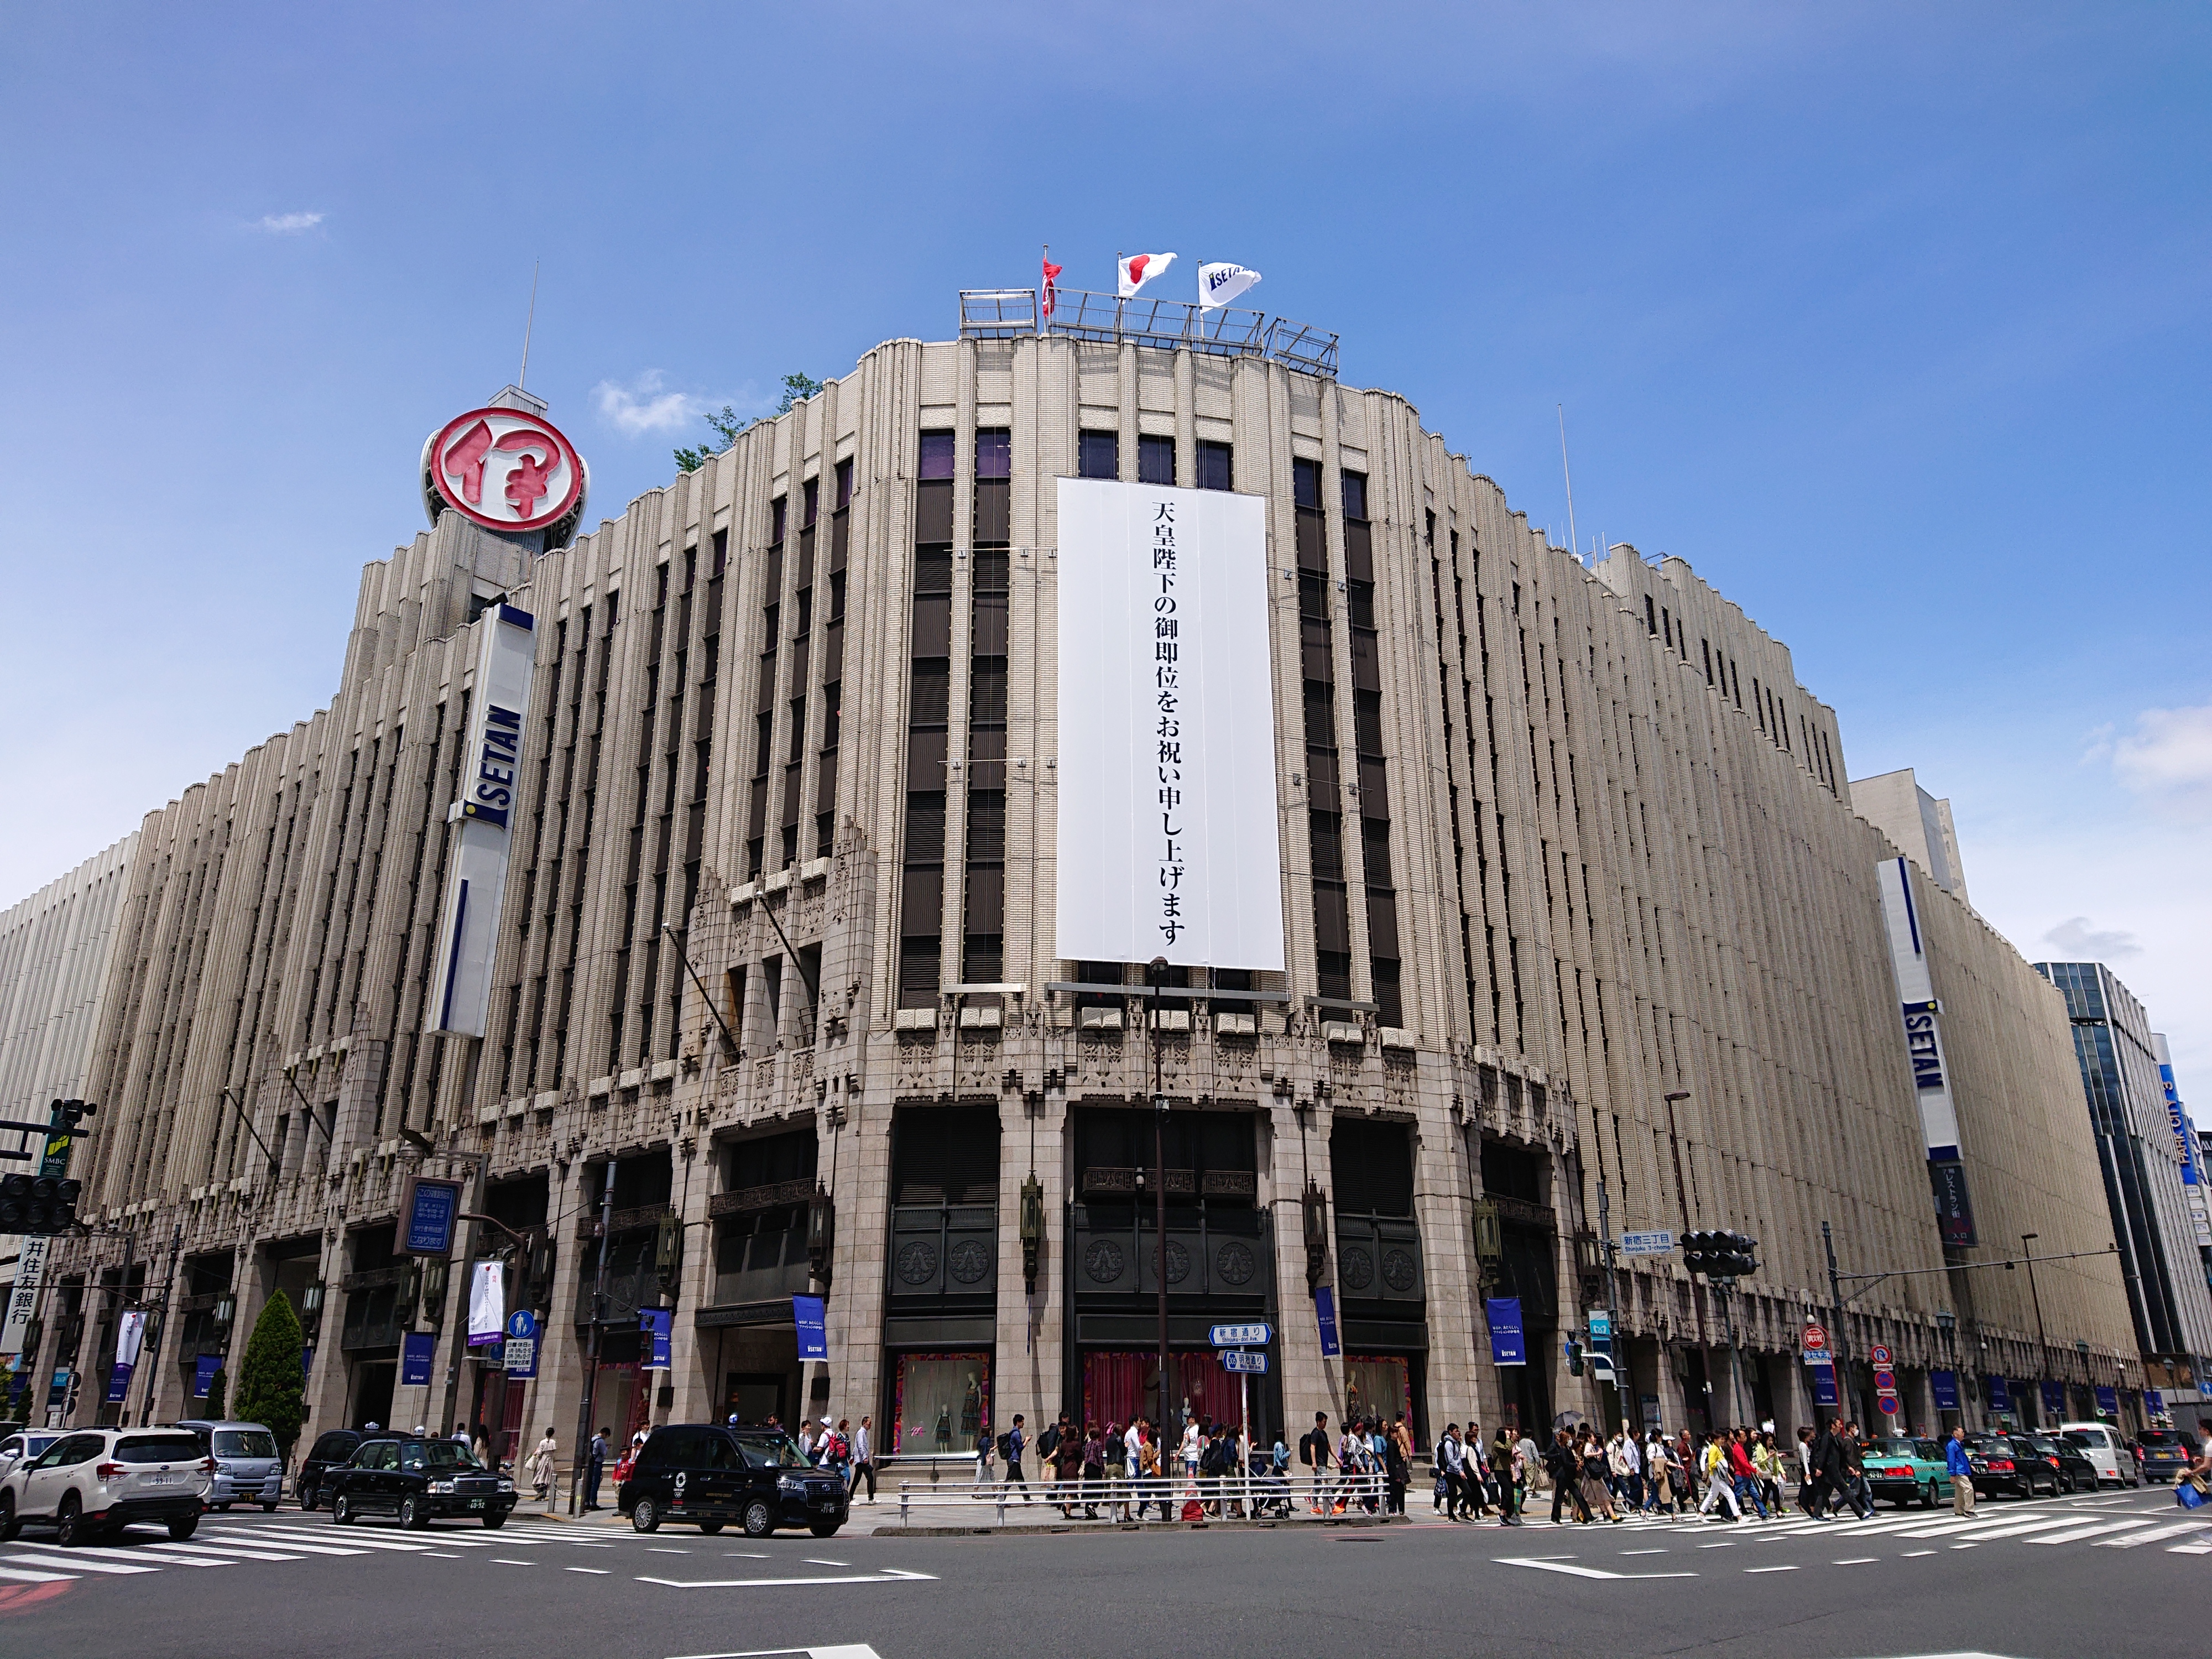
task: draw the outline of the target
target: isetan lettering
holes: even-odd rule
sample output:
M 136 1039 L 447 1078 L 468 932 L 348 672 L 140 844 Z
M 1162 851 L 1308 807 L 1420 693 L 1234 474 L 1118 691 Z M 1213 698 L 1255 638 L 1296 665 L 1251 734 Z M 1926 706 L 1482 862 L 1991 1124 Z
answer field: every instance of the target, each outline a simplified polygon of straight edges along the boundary
M 477 769 L 465 809 L 470 818 L 506 826 L 507 811 L 514 803 L 514 788 L 519 768 L 521 738 L 521 715 L 517 712 L 494 704 L 488 708 Z

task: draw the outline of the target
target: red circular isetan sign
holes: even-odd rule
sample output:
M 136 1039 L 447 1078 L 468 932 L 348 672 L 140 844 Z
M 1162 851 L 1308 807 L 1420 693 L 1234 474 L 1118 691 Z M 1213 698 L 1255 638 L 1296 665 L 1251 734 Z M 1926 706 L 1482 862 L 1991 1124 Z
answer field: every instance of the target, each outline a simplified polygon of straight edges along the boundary
M 558 521 L 576 505 L 585 487 L 586 469 L 572 444 L 546 420 L 524 410 L 486 406 L 455 417 L 430 439 L 424 465 L 431 483 L 446 504 L 476 523 L 496 531 L 525 532 L 544 528 Z
M 1827 1341 L 1826 1334 L 1822 1326 L 1808 1322 L 1804 1328 L 1803 1346 L 1809 1351 L 1825 1350 Z

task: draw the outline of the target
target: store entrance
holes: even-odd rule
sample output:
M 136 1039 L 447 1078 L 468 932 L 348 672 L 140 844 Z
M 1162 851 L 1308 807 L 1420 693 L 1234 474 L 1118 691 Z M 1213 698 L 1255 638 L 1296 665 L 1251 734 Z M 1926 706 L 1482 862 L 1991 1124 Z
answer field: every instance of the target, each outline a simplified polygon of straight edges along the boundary
M 398 1374 L 398 1364 L 396 1359 L 356 1361 L 351 1424 L 357 1428 L 374 1423 L 389 1429 Z

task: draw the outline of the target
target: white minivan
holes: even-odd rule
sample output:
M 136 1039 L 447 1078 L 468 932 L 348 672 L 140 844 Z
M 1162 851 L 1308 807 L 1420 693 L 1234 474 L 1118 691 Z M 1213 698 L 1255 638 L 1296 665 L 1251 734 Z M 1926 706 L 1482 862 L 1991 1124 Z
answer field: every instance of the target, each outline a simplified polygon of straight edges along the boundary
M 2059 1431 L 2068 1440 L 2080 1448 L 2097 1469 L 2100 1486 L 2107 1480 L 2117 1485 L 2140 1486 L 2142 1480 L 2133 1455 L 2117 1429 L 2100 1422 L 2061 1423 Z

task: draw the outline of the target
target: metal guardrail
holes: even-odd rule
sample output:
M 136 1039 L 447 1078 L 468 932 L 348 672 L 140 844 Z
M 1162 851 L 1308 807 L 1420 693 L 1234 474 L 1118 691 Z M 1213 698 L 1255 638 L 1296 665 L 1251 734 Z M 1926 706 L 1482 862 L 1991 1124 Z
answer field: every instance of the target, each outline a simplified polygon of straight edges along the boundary
M 901 1483 L 897 1491 L 901 1526 L 912 1525 L 917 1511 L 930 1511 L 926 1518 L 1008 1525 L 1010 1512 L 1058 1510 L 1065 1522 L 1116 1525 L 1212 1520 L 1381 1516 L 1389 1507 L 1388 1481 L 1381 1474 L 1346 1475 L 1334 1470 L 1323 1476 L 1159 1476 L 1132 1480 L 1119 1474 L 1067 1480 L 945 1482 Z
M 1211 307 L 1164 299 L 1127 299 L 1084 290 L 1056 289 L 1052 315 L 1041 317 L 1036 289 L 958 291 L 961 339 L 1006 340 L 1033 334 L 1054 335 L 1093 343 L 1130 343 L 1170 349 L 1188 349 L 1211 355 L 1260 356 L 1282 362 L 1300 372 L 1334 379 L 1339 368 L 1339 336 L 1279 317 L 1270 322 L 1262 313 L 1229 307 Z

